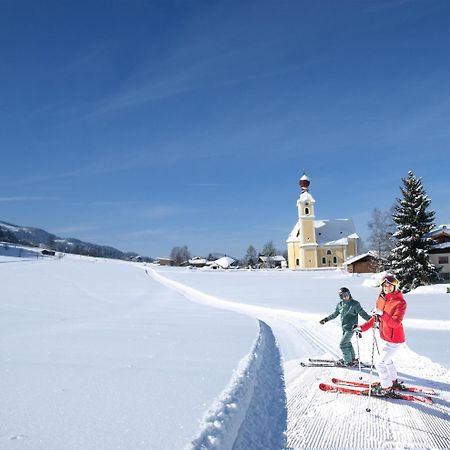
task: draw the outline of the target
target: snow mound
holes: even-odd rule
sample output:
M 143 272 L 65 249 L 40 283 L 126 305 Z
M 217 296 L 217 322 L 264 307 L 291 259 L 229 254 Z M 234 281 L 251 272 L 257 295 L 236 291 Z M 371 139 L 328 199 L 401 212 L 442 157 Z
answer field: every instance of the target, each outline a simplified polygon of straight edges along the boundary
M 218 449 L 283 448 L 286 441 L 287 411 L 284 379 L 279 350 L 274 336 L 270 327 L 263 322 L 259 321 L 260 331 L 254 347 L 248 356 L 241 361 L 228 386 L 207 413 L 202 422 L 201 429 L 188 448 L 194 450 Z
M 409 293 L 409 295 L 423 295 L 438 294 L 442 294 L 447 293 L 449 288 L 450 288 L 450 284 L 439 284 L 435 285 L 423 286 L 418 287 Z

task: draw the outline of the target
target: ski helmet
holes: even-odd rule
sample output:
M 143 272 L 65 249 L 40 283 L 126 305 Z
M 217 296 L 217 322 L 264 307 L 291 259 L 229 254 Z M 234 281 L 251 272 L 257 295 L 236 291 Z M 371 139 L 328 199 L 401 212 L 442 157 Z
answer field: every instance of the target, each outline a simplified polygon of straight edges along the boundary
M 343 299 L 345 297 L 351 298 L 351 294 L 349 289 L 346 287 L 341 287 L 338 293 L 340 298 Z
M 392 286 L 397 287 L 399 282 L 397 278 L 393 275 L 389 274 L 385 274 L 380 281 L 380 285 L 382 286 L 386 281 L 389 284 L 394 285 Z

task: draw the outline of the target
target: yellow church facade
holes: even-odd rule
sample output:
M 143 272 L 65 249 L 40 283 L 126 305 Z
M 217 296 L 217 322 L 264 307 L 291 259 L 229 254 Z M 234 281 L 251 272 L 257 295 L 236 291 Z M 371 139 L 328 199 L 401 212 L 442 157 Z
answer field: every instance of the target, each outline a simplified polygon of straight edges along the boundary
M 320 220 L 315 219 L 315 200 L 309 192 L 310 181 L 305 173 L 300 180 L 301 195 L 297 201 L 298 219 L 287 240 L 288 256 L 288 268 L 293 269 L 312 269 L 341 267 L 346 260 L 357 255 L 357 245 L 359 237 L 356 232 L 352 219 Z

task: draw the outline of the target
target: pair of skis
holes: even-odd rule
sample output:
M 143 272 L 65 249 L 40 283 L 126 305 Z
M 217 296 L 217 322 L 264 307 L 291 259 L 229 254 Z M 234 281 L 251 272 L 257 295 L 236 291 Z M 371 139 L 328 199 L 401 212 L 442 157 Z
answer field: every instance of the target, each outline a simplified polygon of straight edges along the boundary
M 343 363 L 341 361 L 330 359 L 318 359 L 310 358 L 309 357 L 308 362 L 300 362 L 301 367 L 336 367 L 355 368 L 359 366 L 360 363 L 362 367 L 366 367 L 364 368 L 370 367 L 370 364 L 363 362 L 357 363 L 353 366 L 347 366 Z
M 397 389 L 391 394 L 387 395 L 377 394 L 375 391 L 370 392 L 370 384 L 366 383 L 332 378 L 333 385 L 330 384 L 320 383 L 319 387 L 322 391 L 336 393 L 340 393 L 356 395 L 369 396 L 369 391 L 371 396 L 384 398 L 405 400 L 410 401 L 432 404 L 434 400 L 428 395 L 435 395 L 436 393 L 433 389 L 429 388 L 403 385 Z M 411 394 L 411 393 L 428 394 L 423 396 Z M 376 387 L 379 383 L 374 383 L 371 385 Z M 407 394 L 401 392 L 410 392 Z M 354 389 L 356 388 L 363 388 L 361 389 Z

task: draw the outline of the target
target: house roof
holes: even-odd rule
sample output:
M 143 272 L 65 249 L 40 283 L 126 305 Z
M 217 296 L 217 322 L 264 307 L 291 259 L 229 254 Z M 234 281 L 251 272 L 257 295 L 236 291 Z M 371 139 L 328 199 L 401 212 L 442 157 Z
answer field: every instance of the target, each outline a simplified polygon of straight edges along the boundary
M 279 262 L 286 261 L 284 257 L 285 256 L 279 255 L 275 255 L 270 257 L 270 260 L 274 262 Z M 268 258 L 267 256 L 259 256 L 259 259 L 264 262 L 266 262 Z
M 434 238 L 444 236 L 449 236 L 450 238 L 450 224 L 448 225 L 441 225 L 437 227 L 428 233 L 427 236 L 433 239 Z
M 235 261 L 233 258 L 227 256 L 223 256 L 225 257 L 220 258 L 213 262 L 215 263 L 221 267 L 225 269 L 230 267 Z
M 376 258 L 378 257 L 377 252 L 373 251 L 369 251 L 369 252 L 359 255 L 353 257 L 346 260 L 343 264 L 344 265 L 349 265 L 361 260 L 362 260 L 368 257 Z
M 435 244 L 431 246 L 430 251 L 436 250 L 440 250 L 449 249 L 450 251 L 450 242 L 442 242 L 444 243 Z

